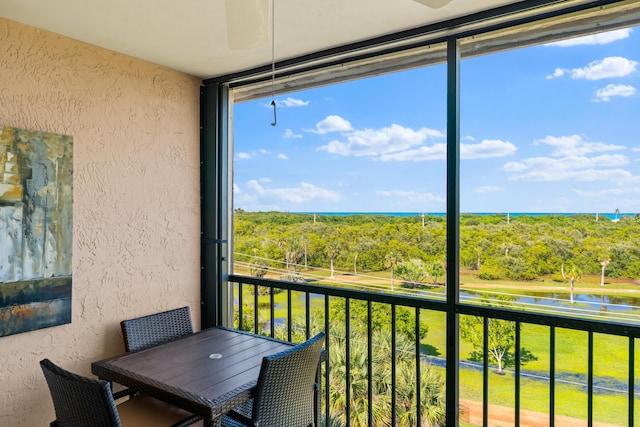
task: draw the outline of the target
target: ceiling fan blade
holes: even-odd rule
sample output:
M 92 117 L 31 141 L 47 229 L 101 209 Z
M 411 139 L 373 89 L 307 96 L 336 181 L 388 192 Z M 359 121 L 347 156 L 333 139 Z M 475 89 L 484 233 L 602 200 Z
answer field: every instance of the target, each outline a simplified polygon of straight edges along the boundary
M 265 44 L 269 38 L 269 0 L 226 0 L 226 10 L 227 41 L 229 49 L 250 49 Z
M 453 0 L 413 0 L 424 5 L 431 8 L 441 8 Z

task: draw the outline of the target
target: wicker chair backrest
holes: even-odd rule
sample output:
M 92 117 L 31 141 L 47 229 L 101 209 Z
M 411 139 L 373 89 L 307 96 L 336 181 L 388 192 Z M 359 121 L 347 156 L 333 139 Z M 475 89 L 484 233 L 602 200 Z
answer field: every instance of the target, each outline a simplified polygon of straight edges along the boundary
M 121 423 L 111 391 L 109 383 L 105 381 L 91 379 L 66 371 L 47 359 L 43 359 L 40 364 L 48 385 L 55 409 L 56 421 L 50 425 L 60 427 L 121 427 Z
M 160 344 L 164 343 L 183 336 L 192 334 L 193 330 L 189 307 L 183 307 L 171 310 L 137 318 L 122 321 L 121 326 L 126 352 L 136 352 Z
M 307 341 L 283 352 L 268 356 L 263 359 L 254 397 L 252 413 L 252 419 L 255 425 L 262 427 L 307 427 L 313 425 L 313 419 L 315 380 L 325 335 L 321 333 Z

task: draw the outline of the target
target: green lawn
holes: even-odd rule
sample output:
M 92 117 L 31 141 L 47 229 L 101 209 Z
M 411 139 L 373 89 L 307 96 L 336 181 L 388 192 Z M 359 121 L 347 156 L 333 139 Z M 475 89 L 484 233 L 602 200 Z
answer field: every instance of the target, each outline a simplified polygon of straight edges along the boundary
M 596 394 L 594 396 L 594 420 L 601 422 L 623 426 L 627 425 L 628 409 L 627 397 L 619 394 Z M 585 419 L 587 418 L 587 395 L 581 387 L 563 384 L 556 384 L 556 414 Z M 524 378 L 521 383 L 521 409 L 549 413 L 549 384 L 543 381 L 531 380 Z M 510 375 L 502 375 L 491 374 L 489 380 L 489 403 L 510 407 L 514 407 L 514 377 Z M 462 368 L 460 372 L 460 398 L 469 400 L 482 401 L 482 372 Z M 640 404 L 640 400 L 636 399 L 636 405 Z
M 588 345 L 588 336 L 586 332 L 556 329 L 556 414 L 586 418 L 587 408 L 587 398 L 586 389 L 570 382 L 586 384 Z M 628 352 L 628 339 L 609 335 L 594 334 L 594 379 L 605 388 L 619 389 L 627 382 L 629 365 Z M 548 377 L 550 362 L 550 348 L 549 327 L 527 324 L 523 324 L 521 333 L 522 346 L 537 358 L 522 367 L 522 373 Z M 595 391 L 594 396 L 594 417 L 596 421 L 626 426 L 628 401 L 625 394 L 611 391 Z M 440 357 L 446 357 L 446 330 L 445 313 L 423 309 L 420 316 L 429 326 L 427 337 L 423 342 L 423 352 Z M 523 377 L 521 384 L 521 408 L 545 413 L 549 412 L 549 388 L 547 380 Z M 489 403 L 513 407 L 514 381 L 512 374 L 498 375 L 492 371 L 489 377 Z M 460 398 L 482 401 L 482 375 L 481 370 L 460 368 Z M 274 295 L 275 311 L 274 318 L 287 318 L 287 291 Z M 301 292 L 292 292 L 292 318 L 304 318 L 305 310 Z M 467 360 L 473 348 L 468 342 L 460 340 L 460 361 Z M 269 296 L 261 296 L 258 303 L 265 308 L 260 310 L 260 318 L 269 319 Z M 311 307 L 324 308 L 324 298 L 311 299 Z M 253 297 L 246 288 L 243 298 L 245 303 L 253 305 Z M 636 349 L 635 357 L 640 361 L 640 349 Z M 640 379 L 640 368 L 636 368 L 635 376 Z
M 629 365 L 628 352 L 628 339 L 609 335 L 594 334 L 594 380 L 603 382 L 602 387 L 620 388 L 620 383 L 627 383 Z M 587 355 L 588 336 L 586 332 L 558 329 L 556 333 L 556 373 L 558 377 L 567 381 L 581 381 L 585 384 L 588 364 Z M 522 366 L 522 372 L 537 375 L 548 375 L 550 364 L 550 348 L 549 327 L 526 324 L 521 328 L 522 347 L 533 353 L 538 359 Z M 628 398 L 625 393 L 605 392 L 595 392 L 594 397 L 594 420 L 620 425 L 627 425 Z M 557 382 L 556 387 L 556 414 L 586 418 L 587 410 L 587 395 L 584 387 Z M 534 380 L 524 377 L 521 384 L 521 408 L 545 413 L 549 412 L 549 388 L 547 380 Z M 492 372 L 489 377 L 489 403 L 507 406 L 514 406 L 514 379 L 512 375 L 498 375 Z M 443 358 L 445 354 L 446 333 L 444 312 L 425 311 L 421 316 L 428 316 L 431 325 L 426 342 L 429 348 L 436 348 Z M 480 370 L 460 369 L 460 398 L 482 401 L 482 374 Z M 468 342 L 460 340 L 461 361 L 467 359 L 472 347 Z M 635 367 L 635 377 L 640 379 L 640 367 Z M 640 360 L 640 351 L 636 345 L 635 358 Z M 619 384 L 612 384 L 611 379 L 618 380 Z

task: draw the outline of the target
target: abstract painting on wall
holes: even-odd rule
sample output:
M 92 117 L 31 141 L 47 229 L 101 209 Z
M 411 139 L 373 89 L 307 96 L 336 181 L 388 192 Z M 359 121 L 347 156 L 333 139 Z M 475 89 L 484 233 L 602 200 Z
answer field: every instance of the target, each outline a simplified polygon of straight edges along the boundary
M 63 324 L 71 323 L 72 247 L 73 137 L 65 135 L 7 127 L 1 127 L 0 140 L 0 337 Z

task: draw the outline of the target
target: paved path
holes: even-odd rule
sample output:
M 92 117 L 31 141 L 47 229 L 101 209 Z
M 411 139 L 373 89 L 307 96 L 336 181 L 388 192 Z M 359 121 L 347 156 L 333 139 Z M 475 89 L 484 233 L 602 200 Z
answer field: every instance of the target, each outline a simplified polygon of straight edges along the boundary
M 515 426 L 515 421 L 514 408 L 490 404 L 489 407 L 489 418 L 488 427 L 502 427 Z M 481 402 L 460 399 L 460 406 L 463 412 L 461 416 L 461 420 L 474 425 L 482 426 L 483 422 L 483 408 Z M 537 412 L 526 410 L 521 410 L 519 427 L 549 427 L 549 417 L 548 413 Z M 587 419 L 582 419 L 556 415 L 555 420 L 555 425 L 559 427 L 587 427 Z M 617 425 L 597 422 L 593 422 L 593 427 L 621 427 Z

